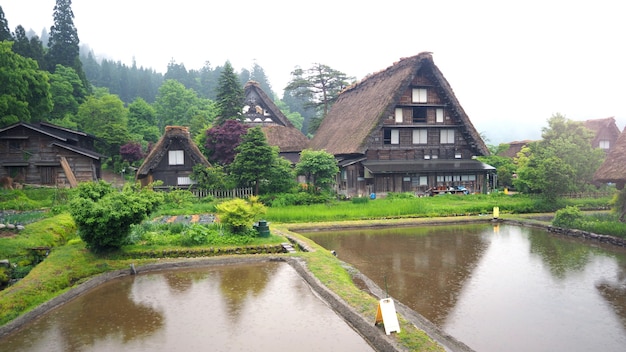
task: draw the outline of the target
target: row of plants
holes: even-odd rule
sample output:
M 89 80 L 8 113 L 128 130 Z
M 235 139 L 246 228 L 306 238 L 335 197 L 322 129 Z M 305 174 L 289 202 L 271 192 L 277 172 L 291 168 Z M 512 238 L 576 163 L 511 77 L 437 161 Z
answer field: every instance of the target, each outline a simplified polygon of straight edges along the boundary
M 573 206 L 568 206 L 558 210 L 552 223 L 555 226 L 564 228 L 581 230 L 597 234 L 613 236 L 622 238 L 626 238 L 626 223 L 619 221 L 619 216 L 615 212 L 609 213 L 593 213 L 587 214 L 583 213 L 579 207 Z

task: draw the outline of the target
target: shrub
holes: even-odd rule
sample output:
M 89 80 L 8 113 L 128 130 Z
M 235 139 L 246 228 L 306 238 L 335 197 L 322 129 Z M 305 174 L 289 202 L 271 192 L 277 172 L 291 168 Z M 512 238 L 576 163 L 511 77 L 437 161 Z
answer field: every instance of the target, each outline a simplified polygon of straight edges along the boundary
M 86 183 L 83 190 L 79 188 L 78 195 L 82 195 L 72 201 L 70 212 L 78 227 L 80 237 L 91 250 L 98 251 L 104 249 L 118 248 L 127 242 L 132 224 L 138 224 L 163 201 L 163 194 L 147 189 L 139 190 L 132 186 L 126 186 L 123 191 L 99 192 L 99 185 Z M 94 193 L 88 190 L 95 190 Z M 81 192 L 85 190 L 90 192 Z
M 566 228 L 578 228 L 584 217 L 584 216 L 578 207 L 568 206 L 562 209 L 561 209 L 556 212 L 554 220 L 551 222 L 554 226 Z
M 217 205 L 216 207 L 220 218 L 220 222 L 231 229 L 233 233 L 241 234 L 251 227 L 254 220 L 260 215 L 265 213 L 265 206 L 258 201 L 258 197 L 252 196 L 247 201 L 239 198 L 227 201 Z

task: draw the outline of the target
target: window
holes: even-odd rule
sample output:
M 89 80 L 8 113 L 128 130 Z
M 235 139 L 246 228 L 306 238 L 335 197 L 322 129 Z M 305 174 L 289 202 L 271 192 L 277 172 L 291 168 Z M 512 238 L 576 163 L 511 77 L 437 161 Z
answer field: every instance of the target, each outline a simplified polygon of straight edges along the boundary
M 454 134 L 455 131 L 452 129 L 442 129 L 440 132 L 440 144 L 454 144 L 455 141 Z
M 384 144 L 399 144 L 399 130 L 397 129 L 385 129 L 384 132 L 384 136 L 383 140 Z
M 427 121 L 427 108 L 423 107 L 413 107 L 413 119 L 412 117 L 413 123 L 422 123 Z
M 186 185 L 191 185 L 196 183 L 188 177 L 178 177 L 177 180 L 177 185 L 181 186 Z
M 443 123 L 444 121 L 444 110 L 441 108 L 437 108 L 436 111 L 436 122 L 439 123 Z
M 169 165 L 184 165 L 184 151 L 182 150 L 170 150 L 168 155 L 169 159 Z
M 413 140 L 413 144 L 427 144 L 427 130 L 425 129 L 416 129 L 414 130 L 413 131 L 413 137 L 412 135 Z
M 412 91 L 412 102 L 415 103 L 427 103 L 427 89 L 425 88 L 414 88 Z
M 402 108 L 396 108 L 395 111 L 395 122 L 398 123 L 402 123 L 403 121 L 403 112 Z
M 600 140 L 599 143 L 599 148 L 604 149 L 610 149 L 610 141 L 606 140 Z

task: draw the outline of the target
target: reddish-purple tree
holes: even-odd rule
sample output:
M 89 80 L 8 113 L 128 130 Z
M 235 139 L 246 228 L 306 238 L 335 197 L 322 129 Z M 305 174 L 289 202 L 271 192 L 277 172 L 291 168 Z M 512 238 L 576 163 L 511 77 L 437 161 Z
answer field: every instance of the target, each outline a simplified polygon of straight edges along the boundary
M 139 160 L 145 156 L 142 150 L 141 144 L 137 142 L 128 142 L 120 147 L 120 154 L 123 160 L 125 160 L 131 163 Z
M 205 147 L 207 151 L 209 161 L 218 163 L 222 165 L 227 165 L 233 162 L 236 154 L 235 148 L 240 144 L 242 135 L 244 135 L 249 127 L 236 120 L 227 120 L 222 124 L 211 128 L 206 131 L 206 137 Z

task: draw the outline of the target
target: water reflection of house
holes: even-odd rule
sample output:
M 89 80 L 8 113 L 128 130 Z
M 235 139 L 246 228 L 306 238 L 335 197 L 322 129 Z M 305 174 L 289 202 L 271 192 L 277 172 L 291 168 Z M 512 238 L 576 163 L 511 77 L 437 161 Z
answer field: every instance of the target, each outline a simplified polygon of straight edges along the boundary
M 101 163 L 105 156 L 94 151 L 95 136 L 82 132 L 73 130 L 43 122 L 32 124 L 21 122 L 0 129 L 0 177 L 10 177 L 21 183 L 57 186 L 75 186 L 77 182 L 99 180 L 101 172 Z
M 154 146 L 138 170 L 136 176 L 143 187 L 154 181 L 163 181 L 163 186 L 186 187 L 190 186 L 193 182 L 190 178 L 193 168 L 197 164 L 210 165 L 208 161 L 193 141 L 188 128 L 181 126 L 166 126 L 165 133 Z
M 461 106 L 448 82 L 433 61 L 431 53 L 424 52 L 412 57 L 402 59 L 386 69 L 371 75 L 342 92 L 322 123 L 310 144 L 311 149 L 326 150 L 337 158 L 341 170 L 338 182 L 338 191 L 349 196 L 391 192 L 411 192 L 422 193 L 432 188 L 461 185 L 473 192 L 489 192 L 495 168 L 475 160 L 475 156 L 489 155 L 488 149 Z
M 615 144 L 620 135 L 620 130 L 617 125 L 614 117 L 610 117 L 608 118 L 587 120 L 583 123 L 585 127 L 594 132 L 594 138 L 591 145 L 595 148 L 602 148 L 607 154 Z

